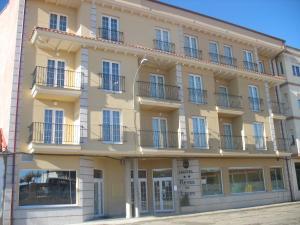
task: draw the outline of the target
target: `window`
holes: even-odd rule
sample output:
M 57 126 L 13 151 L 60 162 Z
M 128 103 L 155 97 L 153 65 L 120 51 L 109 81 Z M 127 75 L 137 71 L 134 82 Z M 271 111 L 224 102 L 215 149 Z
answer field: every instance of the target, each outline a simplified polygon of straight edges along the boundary
M 211 62 L 218 63 L 219 63 L 219 57 L 218 44 L 215 42 L 210 42 L 209 45 L 209 50 L 210 58 Z
M 293 75 L 296 76 L 300 77 L 300 67 L 295 65 L 292 66 Z
M 56 110 L 46 109 L 44 112 L 44 135 L 43 139 L 45 144 L 63 144 L 63 137 L 64 117 L 64 112 L 61 110 Z
M 174 49 L 173 48 L 171 43 L 170 42 L 170 36 L 169 31 L 164 29 L 158 28 L 156 28 L 155 31 L 156 38 L 155 41 L 155 48 L 164 51 L 169 52 L 173 52 Z
M 165 118 L 153 117 L 152 120 L 153 138 L 153 147 L 158 148 L 164 148 L 168 147 L 168 134 L 167 121 Z M 175 141 L 171 140 L 170 139 L 171 143 Z
M 282 168 L 271 168 L 270 171 L 272 187 L 272 190 L 280 190 L 284 189 L 284 183 L 283 179 Z
M 192 103 L 201 104 L 206 104 L 206 98 L 204 90 L 203 91 L 202 77 L 197 75 L 189 75 L 189 99 Z
M 40 205 L 49 205 L 72 204 L 76 204 L 76 171 L 60 171 L 38 170 L 21 170 L 19 178 L 19 206 Z
M 163 75 L 159 75 L 153 74 L 151 75 L 150 76 L 150 96 L 156 98 L 164 99 L 165 97 L 165 80 Z
M 120 68 L 120 64 L 116 62 L 107 61 L 103 61 L 102 64 L 102 74 L 100 83 L 100 87 L 105 90 L 107 90 L 117 92 L 121 91 L 121 87 Z
M 46 85 L 52 87 L 64 87 L 65 85 L 65 63 L 64 61 L 54 60 L 48 60 L 47 65 L 47 70 Z M 37 77 L 39 78 L 36 78 L 38 83 L 40 82 L 44 82 L 43 79 L 45 78 L 41 77 Z
M 51 13 L 50 16 L 50 28 L 53 29 L 59 30 L 62 31 L 67 31 L 67 17 L 65 16 Z
M 300 192 L 300 163 L 295 163 L 296 178 L 297 179 L 298 189 Z
M 198 49 L 198 43 L 197 37 L 186 35 L 184 37 L 184 46 L 185 54 L 186 56 L 194 58 L 198 58 L 199 59 L 201 57 L 199 52 Z
M 121 113 L 119 111 L 111 110 L 103 110 L 103 120 L 102 135 L 102 139 L 104 142 L 115 143 L 120 143 L 122 142 L 120 120 Z
M 229 171 L 230 185 L 231 193 L 243 193 L 250 192 L 265 191 L 264 181 L 263 174 L 263 170 L 261 169 L 230 169 Z
M 207 130 L 206 119 L 202 117 L 193 117 L 192 120 L 193 129 L 193 133 L 194 143 L 193 142 L 194 147 L 199 148 L 204 148 L 204 149 L 208 148 L 208 142 L 207 138 L 208 138 L 207 134 Z
M 261 73 L 265 73 L 265 70 L 264 65 L 262 61 L 259 61 L 258 64 L 258 71 Z
M 255 145 L 256 149 L 260 150 L 265 149 L 264 131 L 264 128 L 263 123 L 253 123 L 253 129 Z
M 243 52 L 244 68 L 248 70 L 254 70 L 256 69 L 255 66 L 253 58 L 253 53 L 250 51 L 244 50 Z
M 257 87 L 255 86 L 249 85 L 248 87 L 249 99 L 250 103 L 250 107 L 253 112 L 259 112 L 261 107 L 260 104 L 259 92 Z
M 222 188 L 222 184 L 221 171 L 218 169 L 201 169 L 201 177 L 202 191 L 202 195 L 215 195 L 222 194 L 223 192 Z
M 284 74 L 284 71 L 282 62 L 280 62 L 280 66 L 281 74 Z
M 102 28 L 100 29 L 101 33 L 100 37 L 107 40 L 116 41 L 120 41 L 119 28 L 119 20 L 116 18 L 111 17 L 107 16 L 102 16 Z
M 300 99 L 298 99 L 298 107 L 300 110 Z
M 227 45 L 224 45 L 224 63 L 227 65 L 232 65 L 234 64 L 233 61 L 232 47 Z

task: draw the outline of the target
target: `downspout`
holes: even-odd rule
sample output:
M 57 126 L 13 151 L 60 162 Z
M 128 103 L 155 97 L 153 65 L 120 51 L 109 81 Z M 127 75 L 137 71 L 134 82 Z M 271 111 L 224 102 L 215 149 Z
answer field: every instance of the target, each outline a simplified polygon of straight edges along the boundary
M 291 202 L 294 202 L 294 200 L 295 202 L 292 188 L 291 179 L 290 172 L 289 161 L 288 157 L 285 157 L 286 164 L 287 170 L 288 179 L 290 194 L 291 198 Z
M 17 93 L 16 106 L 15 125 L 14 140 L 13 153 L 12 158 L 13 156 L 13 162 L 12 167 L 13 165 L 12 172 L 12 185 L 11 204 L 11 208 L 10 225 L 13 225 L 14 209 L 14 200 L 15 180 L 15 168 L 16 158 L 17 138 L 18 120 L 19 106 L 20 86 L 21 74 L 21 70 L 22 64 L 21 66 L 22 61 L 24 40 L 24 30 L 25 16 L 26 4 L 26 0 L 24 0 L 23 18 L 22 23 L 22 30 L 21 47 L 19 61 L 19 65 L 18 84 Z M 20 1 L 19 3 L 19 11 L 20 9 Z

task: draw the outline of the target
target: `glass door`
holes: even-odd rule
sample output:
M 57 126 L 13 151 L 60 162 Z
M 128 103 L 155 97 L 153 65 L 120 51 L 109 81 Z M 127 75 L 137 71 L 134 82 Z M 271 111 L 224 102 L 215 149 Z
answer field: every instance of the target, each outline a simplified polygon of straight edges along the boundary
M 193 117 L 192 119 L 193 127 L 194 145 L 194 147 L 201 148 L 208 148 L 207 140 L 206 127 L 206 122 L 205 118 L 199 117 Z
M 252 111 L 256 112 L 260 111 L 260 102 L 258 88 L 255 86 L 248 86 L 248 90 L 250 99 L 251 107 Z
M 263 125 L 262 123 L 253 123 L 253 127 L 255 143 L 256 149 L 265 149 L 264 139 L 264 135 L 263 130 L 264 130 Z
M 244 57 L 244 67 L 249 70 L 254 70 L 254 66 L 253 53 L 250 51 L 243 50 L 245 51 L 243 51 Z
M 150 75 L 150 96 L 153 97 L 163 99 L 165 98 L 165 83 L 164 76 L 160 75 Z
M 229 101 L 228 91 L 227 87 L 221 86 L 219 88 L 219 106 L 227 108 L 230 106 Z
M 154 147 L 159 148 L 165 148 L 168 146 L 167 131 L 167 120 L 163 118 L 152 118 L 153 139 L 153 141 Z
M 223 125 L 224 131 L 224 145 L 225 149 L 233 149 L 234 146 L 233 145 L 232 129 L 232 125 L 228 123 L 224 123 Z
M 229 65 L 233 65 L 233 59 L 232 48 L 230 46 L 224 45 L 224 54 L 225 58 L 224 60 L 225 64 Z
M 172 183 L 172 178 L 170 177 L 163 177 L 161 178 L 153 178 L 153 183 L 154 189 L 153 187 L 154 193 L 154 209 L 156 212 L 163 211 L 172 211 L 174 208 L 173 198 Z
M 48 60 L 47 65 L 47 70 L 46 85 L 52 87 L 64 87 L 65 83 L 65 62 L 61 61 L 52 60 Z M 38 80 L 40 80 L 39 78 Z
M 209 45 L 210 57 L 211 61 L 215 63 L 219 63 L 219 57 L 218 46 L 216 42 L 210 42 Z
M 205 100 L 204 96 L 203 89 L 202 77 L 197 75 L 189 75 L 189 79 L 190 97 L 190 101 L 195 103 L 204 104 Z
M 46 109 L 44 113 L 44 143 L 49 144 L 62 144 L 63 142 L 63 126 L 64 114 L 62 110 L 54 110 Z
M 103 198 L 103 180 L 98 178 L 94 178 L 94 215 L 98 216 L 102 216 L 104 215 Z

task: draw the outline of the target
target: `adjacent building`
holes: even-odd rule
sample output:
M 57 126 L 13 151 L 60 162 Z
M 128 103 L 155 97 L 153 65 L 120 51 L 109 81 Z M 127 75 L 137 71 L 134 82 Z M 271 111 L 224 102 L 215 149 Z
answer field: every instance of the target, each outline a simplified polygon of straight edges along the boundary
M 0 56 L 5 63 L 5 71 L 1 71 L 1 93 L 5 102 L 0 110 L 1 122 L 8 145 L 5 155 L 7 159 L 6 187 L 4 194 L 2 224 L 60 224 L 75 223 L 103 217 L 126 217 L 197 212 L 259 205 L 290 201 L 294 190 L 291 184 L 290 144 L 288 134 L 285 128 L 290 122 L 289 106 L 280 94 L 289 80 L 284 73 L 278 73 L 278 56 L 286 50 L 284 40 L 220 20 L 153 0 L 16 0 L 11 2 L 0 16 L 0 24 L 7 32 L 2 36 L 1 47 L 5 49 Z

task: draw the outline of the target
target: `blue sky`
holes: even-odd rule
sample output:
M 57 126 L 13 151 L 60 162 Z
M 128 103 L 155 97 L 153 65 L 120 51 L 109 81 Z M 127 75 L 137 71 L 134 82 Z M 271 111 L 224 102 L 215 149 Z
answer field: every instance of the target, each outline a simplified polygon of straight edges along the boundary
M 195 11 L 244 26 L 265 33 L 281 38 L 286 40 L 287 44 L 295 47 L 300 48 L 300 0 L 161 0 L 161 1 L 175 5 Z M 9 0 L 0 0 L 0 12 L 5 3 Z
M 300 0 L 184 0 L 161 0 L 164 2 L 192 10 L 230 22 L 240 25 L 286 40 L 286 44 L 300 49 Z

